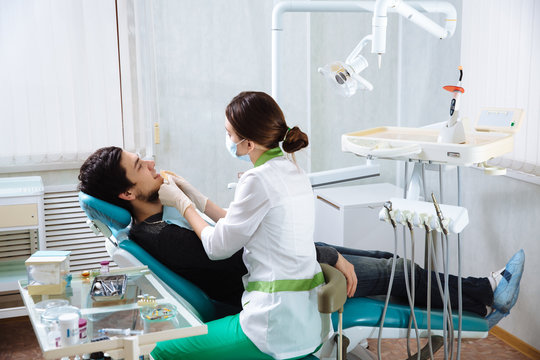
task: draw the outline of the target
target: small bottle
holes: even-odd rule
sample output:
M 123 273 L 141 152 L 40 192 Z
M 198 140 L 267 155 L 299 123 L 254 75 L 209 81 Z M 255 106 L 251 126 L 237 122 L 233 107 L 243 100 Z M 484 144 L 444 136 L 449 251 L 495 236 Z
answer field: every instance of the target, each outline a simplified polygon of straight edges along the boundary
M 48 334 L 48 341 L 50 346 L 55 348 L 61 346 L 61 334 L 57 322 L 54 322 L 51 330 Z
M 86 343 L 87 341 L 87 320 L 81 317 L 79 320 L 79 342 L 82 343 Z
M 100 272 L 103 274 L 109 272 L 109 261 L 105 260 L 100 262 L 101 268 Z

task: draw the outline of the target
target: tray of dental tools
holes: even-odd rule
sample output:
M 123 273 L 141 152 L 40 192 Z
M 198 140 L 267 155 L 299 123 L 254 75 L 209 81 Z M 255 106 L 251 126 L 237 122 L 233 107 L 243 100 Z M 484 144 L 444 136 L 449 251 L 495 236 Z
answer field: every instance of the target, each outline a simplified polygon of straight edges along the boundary
M 90 293 L 91 297 L 94 301 L 103 301 L 122 300 L 126 292 L 127 284 L 127 275 L 123 274 L 117 275 L 100 275 L 95 277 L 91 287 Z

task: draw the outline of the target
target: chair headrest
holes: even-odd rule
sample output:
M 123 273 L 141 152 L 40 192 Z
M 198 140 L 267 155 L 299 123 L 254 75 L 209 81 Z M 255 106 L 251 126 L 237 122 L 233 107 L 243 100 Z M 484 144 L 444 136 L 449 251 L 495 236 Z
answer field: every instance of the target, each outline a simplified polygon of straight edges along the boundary
M 125 209 L 94 197 L 83 192 L 79 192 L 79 202 L 81 207 L 85 212 L 88 217 L 92 220 L 99 220 L 111 229 L 115 233 L 122 231 L 131 223 L 131 214 Z

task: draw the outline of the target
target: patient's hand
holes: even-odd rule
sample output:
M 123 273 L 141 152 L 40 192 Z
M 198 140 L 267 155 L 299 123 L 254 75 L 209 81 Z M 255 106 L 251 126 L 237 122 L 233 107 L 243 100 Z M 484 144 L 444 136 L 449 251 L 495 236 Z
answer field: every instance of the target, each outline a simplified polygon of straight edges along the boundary
M 338 259 L 335 266 L 339 271 L 343 273 L 346 279 L 347 283 L 347 297 L 353 297 L 357 287 L 357 278 L 354 267 L 351 263 L 346 260 L 342 255 L 338 253 Z

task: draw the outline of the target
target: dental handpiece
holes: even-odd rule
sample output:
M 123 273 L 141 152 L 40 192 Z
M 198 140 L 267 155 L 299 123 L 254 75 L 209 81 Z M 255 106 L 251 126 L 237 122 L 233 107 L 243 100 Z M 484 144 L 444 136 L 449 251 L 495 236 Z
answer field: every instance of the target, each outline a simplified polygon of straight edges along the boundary
M 386 209 L 387 213 L 387 215 L 393 227 L 396 228 L 396 223 L 392 216 L 391 217 L 392 206 L 392 202 L 390 201 L 388 201 L 384 203 L 384 208 Z
M 440 208 L 433 193 L 431 193 L 431 195 L 435 208 L 437 215 L 439 219 L 440 225 L 442 230 L 445 235 L 448 235 L 448 231 L 444 225 L 443 222 L 444 218 Z

